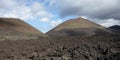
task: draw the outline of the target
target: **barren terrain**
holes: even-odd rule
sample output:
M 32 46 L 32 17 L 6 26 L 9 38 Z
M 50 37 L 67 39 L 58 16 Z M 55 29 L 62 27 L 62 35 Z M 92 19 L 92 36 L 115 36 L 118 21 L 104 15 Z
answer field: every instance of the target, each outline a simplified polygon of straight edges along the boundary
M 8 40 L 0 41 L 0 60 L 120 60 L 120 35 L 110 35 L 108 36 L 97 36 L 85 37 L 79 36 L 73 37 L 75 36 L 67 37 L 39 37 L 38 39 L 24 40 L 16 40 L 18 41 Z

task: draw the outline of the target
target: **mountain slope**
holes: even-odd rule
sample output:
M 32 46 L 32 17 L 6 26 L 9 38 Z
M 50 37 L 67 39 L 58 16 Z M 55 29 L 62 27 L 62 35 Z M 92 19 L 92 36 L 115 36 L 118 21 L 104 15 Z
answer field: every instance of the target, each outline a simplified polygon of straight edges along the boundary
M 53 29 L 46 33 L 47 34 L 51 36 L 73 36 L 78 35 L 76 36 L 80 35 L 84 35 L 82 36 L 86 35 L 84 36 L 98 35 L 103 35 L 111 32 L 111 31 L 104 27 L 97 24 L 86 19 L 80 18 L 76 18 L 78 19 L 72 19 L 65 22 L 64 22 Z
M 119 25 L 115 25 L 110 27 L 109 27 L 112 31 L 116 33 L 120 33 L 120 26 Z
M 19 19 L 13 18 L 0 18 L 0 35 L 18 35 L 29 34 L 38 35 L 42 35 L 40 36 L 45 35 L 39 31 L 28 24 L 23 21 Z

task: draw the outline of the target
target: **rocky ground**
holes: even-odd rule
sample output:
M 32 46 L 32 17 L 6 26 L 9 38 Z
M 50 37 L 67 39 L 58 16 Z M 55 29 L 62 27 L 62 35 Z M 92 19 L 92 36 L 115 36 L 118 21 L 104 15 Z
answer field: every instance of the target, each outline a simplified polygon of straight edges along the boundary
M 9 40 L 5 40 L 0 42 L 0 60 L 120 60 L 120 35 L 111 35 L 109 36 L 99 36 L 83 37 L 78 37 L 80 36 L 74 37 L 48 37 L 44 38 L 44 37 L 37 39 L 33 40 L 19 40 L 15 41 Z

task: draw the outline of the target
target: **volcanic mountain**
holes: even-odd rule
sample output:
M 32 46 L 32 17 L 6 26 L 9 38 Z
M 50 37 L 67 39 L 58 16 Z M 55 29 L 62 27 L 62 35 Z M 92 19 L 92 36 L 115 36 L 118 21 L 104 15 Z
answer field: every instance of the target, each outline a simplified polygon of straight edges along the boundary
M 27 34 L 30 35 L 42 35 L 40 36 L 45 35 L 39 31 L 28 24 L 21 20 L 16 18 L 0 18 L 0 35 L 3 35 L 1 36 L 6 35 L 24 35 L 22 34 L 27 35 Z
M 53 29 L 46 33 L 47 35 L 52 36 L 86 36 L 99 35 L 103 35 L 111 33 L 112 32 L 108 29 L 102 26 L 88 20 L 83 18 L 75 18 L 77 19 L 72 19 L 65 22 L 64 22 Z
M 120 33 L 120 26 L 119 25 L 115 25 L 110 27 L 109 27 L 112 31 L 116 33 Z

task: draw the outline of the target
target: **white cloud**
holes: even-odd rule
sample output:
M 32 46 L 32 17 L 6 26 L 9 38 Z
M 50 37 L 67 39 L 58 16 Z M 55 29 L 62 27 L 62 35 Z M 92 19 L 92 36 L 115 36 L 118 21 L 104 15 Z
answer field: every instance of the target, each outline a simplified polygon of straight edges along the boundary
M 0 0 L 0 17 L 6 17 L 11 18 L 9 17 L 15 18 L 19 18 L 25 20 L 34 20 L 42 18 L 49 18 L 53 17 L 52 13 L 48 12 L 46 8 L 43 3 L 36 1 L 32 2 L 29 6 L 25 4 L 29 3 L 30 2 L 25 2 L 25 0 L 23 0 L 18 3 L 19 0 Z
M 100 22 L 100 24 L 106 27 L 109 27 L 115 25 L 120 25 L 120 21 L 118 20 L 110 19 L 106 19 L 108 20 L 102 20 L 104 21 Z
M 54 27 L 58 25 L 63 22 L 60 18 L 59 20 L 54 20 L 50 22 L 52 27 Z
M 56 3 L 57 5 L 52 4 L 54 5 L 52 6 L 57 6 L 58 8 L 56 9 L 59 9 L 59 12 L 62 17 L 71 16 L 71 15 L 86 16 L 92 18 L 108 19 L 110 18 L 119 19 L 120 19 L 120 11 L 119 13 L 120 9 L 119 5 L 120 1 L 118 0 L 53 0 L 57 2 Z
M 86 17 L 90 19 L 95 22 L 96 22 L 101 25 L 108 27 L 114 25 L 120 25 L 120 8 L 119 6 L 120 0 L 52 0 L 51 3 L 53 6 L 57 7 L 58 11 L 59 11 L 59 15 L 62 17 L 75 16 L 79 16 L 83 17 L 83 15 L 86 19 Z
M 15 7 L 17 3 L 16 2 L 15 0 L 0 0 L 0 8 L 8 8 Z
M 48 18 L 41 18 L 40 21 L 48 24 L 49 23 L 51 28 L 55 27 L 63 22 L 64 21 L 60 19 L 56 20 L 51 20 Z
M 101 19 L 89 19 L 92 21 L 103 26 L 108 27 L 115 25 L 120 25 L 120 20 L 116 20 L 111 18 L 112 19 L 99 20 Z
M 43 17 L 49 17 L 50 18 L 54 16 L 46 11 L 40 11 L 36 13 L 36 16 Z
M 32 15 L 32 13 L 29 7 L 24 6 L 20 6 L 22 7 L 19 7 L 15 9 L 13 9 L 13 10 L 6 13 L 1 16 L 3 17 L 7 17 L 16 18 L 20 18 L 25 20 L 29 20 L 34 18 Z
M 51 20 L 48 18 L 41 18 L 40 21 L 43 22 L 49 22 Z
M 30 10 L 34 11 L 34 13 L 40 12 L 38 11 L 40 10 L 45 10 L 44 5 L 41 3 L 37 2 L 33 2 L 31 6 L 32 9 Z

